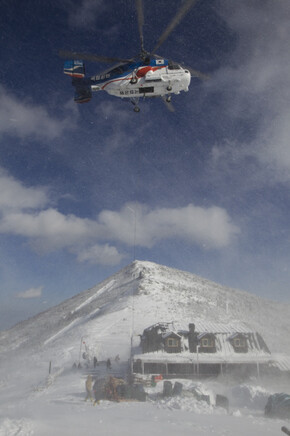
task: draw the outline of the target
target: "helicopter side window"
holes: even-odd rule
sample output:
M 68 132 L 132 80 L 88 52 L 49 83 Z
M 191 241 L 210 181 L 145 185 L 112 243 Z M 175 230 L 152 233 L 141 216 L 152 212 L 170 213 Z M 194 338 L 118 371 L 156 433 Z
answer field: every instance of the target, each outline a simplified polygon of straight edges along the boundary
M 112 72 L 109 73 L 114 74 L 122 74 L 125 70 L 124 66 L 119 66 L 117 67 L 110 71 Z
M 111 74 L 118 74 L 122 73 L 122 69 L 120 67 L 113 69 L 111 72 Z

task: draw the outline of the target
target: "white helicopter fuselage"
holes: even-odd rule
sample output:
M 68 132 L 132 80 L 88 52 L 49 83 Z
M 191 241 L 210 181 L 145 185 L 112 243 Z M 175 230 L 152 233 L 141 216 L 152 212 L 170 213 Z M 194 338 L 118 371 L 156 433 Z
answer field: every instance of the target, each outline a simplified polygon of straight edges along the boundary
M 104 90 L 109 94 L 121 98 L 137 98 L 144 97 L 148 98 L 158 96 L 167 96 L 171 94 L 178 94 L 182 91 L 187 92 L 191 81 L 191 75 L 189 71 L 177 65 L 173 68 L 168 66 L 154 67 L 150 66 L 142 66 L 120 77 L 109 77 L 101 83 L 91 84 L 91 91 L 99 91 Z M 98 80 L 99 76 L 95 76 L 94 79 Z

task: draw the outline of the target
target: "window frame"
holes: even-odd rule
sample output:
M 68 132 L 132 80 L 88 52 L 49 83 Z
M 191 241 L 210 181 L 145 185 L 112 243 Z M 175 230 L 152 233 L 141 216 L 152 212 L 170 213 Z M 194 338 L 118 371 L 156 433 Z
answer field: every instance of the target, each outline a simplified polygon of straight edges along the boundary
M 214 346 L 214 342 L 213 338 L 205 337 L 203 338 L 201 338 L 201 347 L 204 348 L 213 348 Z
M 179 346 L 179 342 L 178 338 L 174 338 L 170 337 L 171 338 L 167 338 L 167 344 L 168 348 L 175 348 Z
M 237 348 L 245 348 L 246 346 L 246 339 L 241 337 L 238 337 L 234 338 L 234 347 Z

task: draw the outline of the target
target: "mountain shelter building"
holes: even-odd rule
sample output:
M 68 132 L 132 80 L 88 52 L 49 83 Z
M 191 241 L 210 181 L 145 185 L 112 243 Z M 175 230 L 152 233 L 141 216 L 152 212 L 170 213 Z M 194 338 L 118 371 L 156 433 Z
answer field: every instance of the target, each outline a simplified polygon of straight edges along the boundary
M 139 374 L 161 375 L 165 378 L 176 377 L 205 377 L 231 374 L 239 377 L 258 376 L 269 373 L 274 368 L 279 369 L 278 361 L 271 353 L 262 337 L 258 332 L 254 332 L 244 323 L 234 323 L 225 324 L 202 321 L 198 323 L 190 323 L 187 329 L 176 330 L 173 323 L 157 323 L 145 329 L 140 337 L 141 354 L 134 355 L 132 361 L 132 373 Z M 286 363 L 287 371 L 290 371 L 290 361 Z

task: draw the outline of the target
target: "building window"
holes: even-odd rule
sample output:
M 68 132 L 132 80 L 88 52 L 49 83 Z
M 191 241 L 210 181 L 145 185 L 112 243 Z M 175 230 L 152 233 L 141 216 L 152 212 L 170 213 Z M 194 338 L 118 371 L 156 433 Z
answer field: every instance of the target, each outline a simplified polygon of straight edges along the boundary
M 214 347 L 214 344 L 213 339 L 209 338 L 202 338 L 201 343 L 201 347 L 210 348 Z
M 246 344 L 246 343 L 244 338 L 234 338 L 234 347 L 237 348 L 245 348 Z
M 170 338 L 168 339 L 167 340 L 167 346 L 170 347 L 178 347 L 179 343 L 178 345 L 178 339 L 174 338 Z

